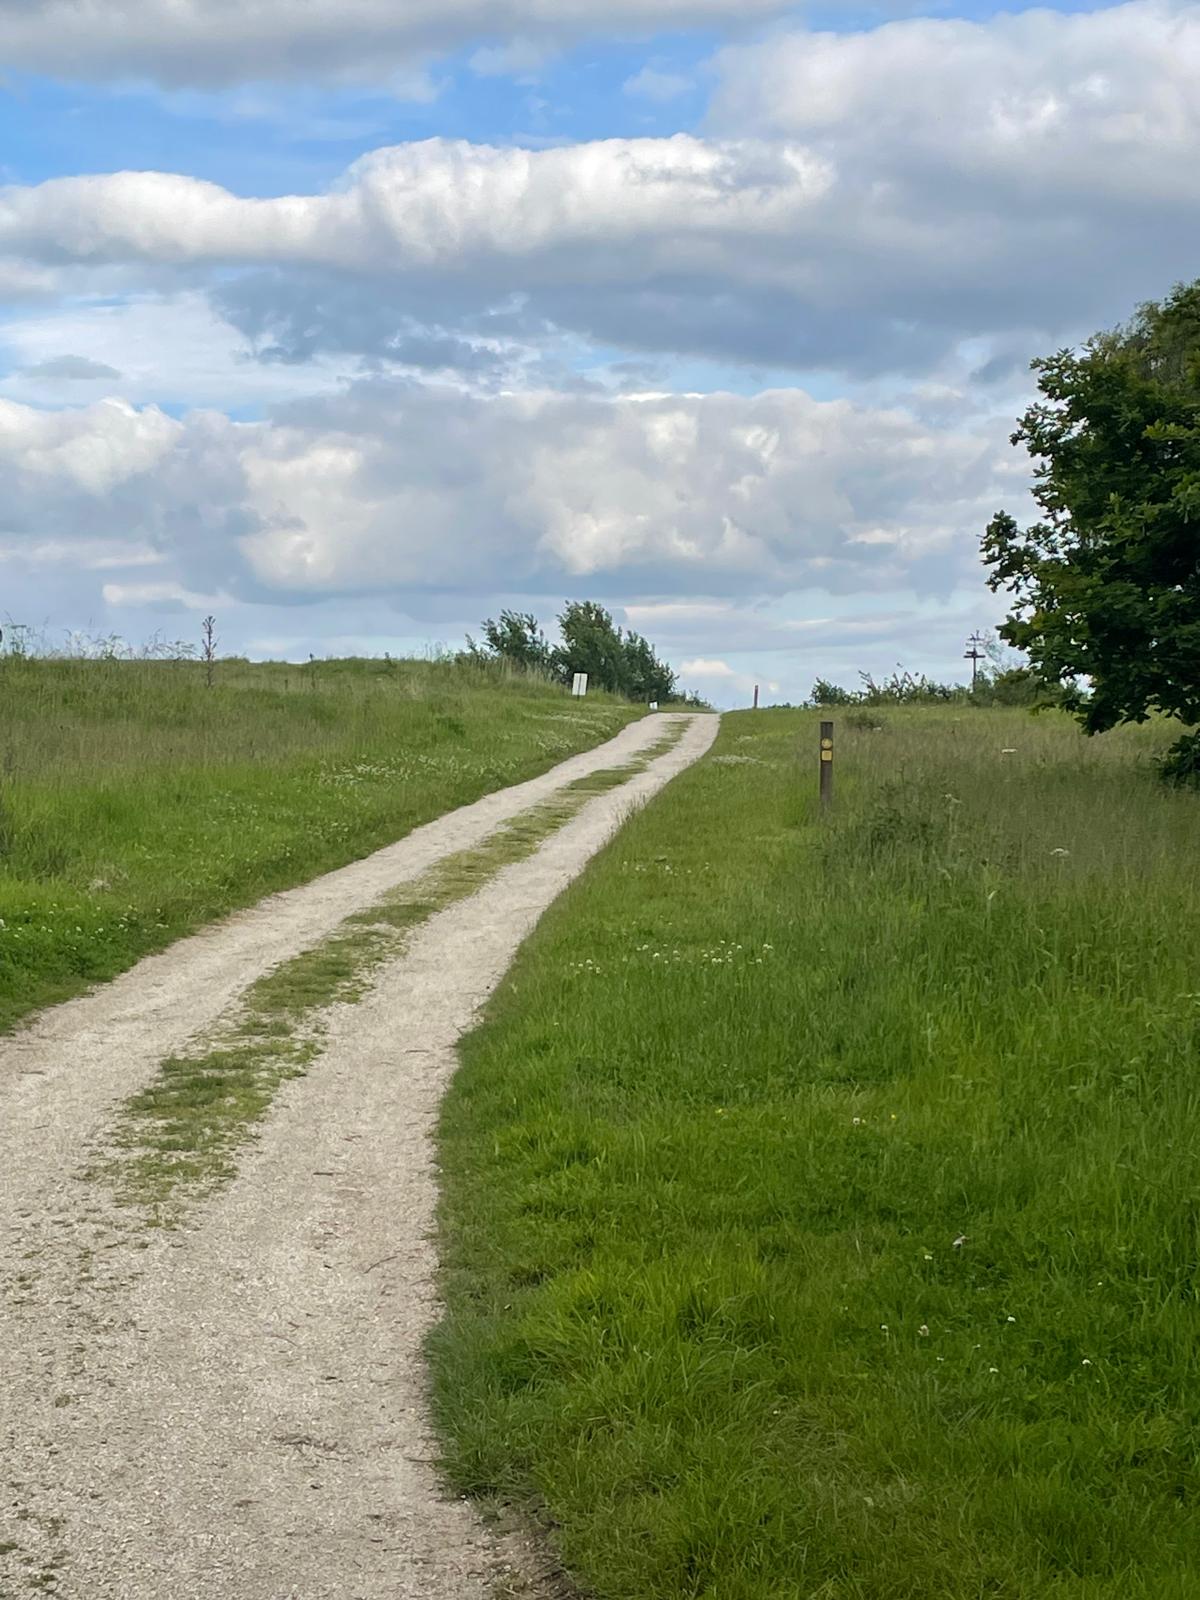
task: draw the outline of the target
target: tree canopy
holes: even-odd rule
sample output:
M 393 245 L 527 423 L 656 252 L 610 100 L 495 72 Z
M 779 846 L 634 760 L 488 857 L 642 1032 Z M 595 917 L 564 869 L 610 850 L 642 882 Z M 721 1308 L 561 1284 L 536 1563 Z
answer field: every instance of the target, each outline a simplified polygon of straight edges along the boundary
M 481 627 L 484 643 L 482 648 L 468 635 L 468 648 L 475 653 L 501 658 L 529 671 L 550 673 L 553 663 L 553 650 L 534 614 L 503 610 L 498 621 L 490 618 L 483 621 Z
M 533 614 L 502 610 L 499 620 L 487 619 L 481 624 L 482 646 L 469 638 L 468 645 L 474 654 L 507 660 L 527 670 L 539 671 L 569 685 L 576 673 L 587 673 L 590 685 L 638 700 L 666 702 L 676 696 L 677 676 L 640 633 L 619 629 L 608 609 L 593 601 L 569 601 L 557 618 L 562 642 L 552 647 Z
M 1033 362 L 1041 398 L 1026 410 L 1011 441 L 1027 447 L 1035 462 L 1034 493 L 1042 517 L 1024 530 L 1008 512 L 996 513 L 982 540 L 990 587 L 1013 594 L 1012 612 L 999 631 L 1004 639 L 1026 652 L 1039 677 L 1063 688 L 1061 701 L 1091 734 L 1162 711 L 1192 728 L 1200 721 L 1200 283 L 1177 288 L 1164 302 L 1145 304 L 1127 326 L 1094 337 L 1079 353 L 1065 350 Z M 1166 765 L 1169 776 L 1200 775 L 1200 731 L 1180 738 Z

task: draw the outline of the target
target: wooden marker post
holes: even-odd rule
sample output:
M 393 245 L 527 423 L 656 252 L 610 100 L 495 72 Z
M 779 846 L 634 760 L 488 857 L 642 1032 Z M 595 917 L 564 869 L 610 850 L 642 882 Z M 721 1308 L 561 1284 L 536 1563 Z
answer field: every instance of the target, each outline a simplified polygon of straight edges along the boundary
M 822 810 L 828 809 L 832 803 L 833 793 L 833 721 L 821 721 L 820 728 L 819 794 Z
M 753 709 L 755 710 L 759 709 L 759 684 L 754 684 Z

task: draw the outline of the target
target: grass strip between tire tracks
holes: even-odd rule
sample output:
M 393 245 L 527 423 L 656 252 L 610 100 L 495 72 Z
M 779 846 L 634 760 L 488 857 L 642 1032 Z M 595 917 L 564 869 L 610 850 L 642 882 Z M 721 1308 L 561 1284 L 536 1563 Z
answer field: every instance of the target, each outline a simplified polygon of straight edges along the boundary
M 333 934 L 251 983 L 234 1010 L 188 1052 L 164 1060 L 150 1084 L 123 1104 L 92 1173 L 110 1183 L 122 1202 L 144 1208 L 161 1225 L 178 1221 L 185 1207 L 234 1175 L 238 1151 L 267 1113 L 280 1084 L 304 1072 L 321 1051 L 328 1007 L 353 1003 L 366 992 L 381 966 L 402 956 L 412 932 L 433 915 L 474 893 L 503 868 L 533 854 L 543 840 L 580 812 L 590 799 L 629 780 L 676 743 L 686 725 L 682 721 L 626 763 L 586 774 L 501 826 L 478 846 L 452 854 L 363 910 L 348 917 Z

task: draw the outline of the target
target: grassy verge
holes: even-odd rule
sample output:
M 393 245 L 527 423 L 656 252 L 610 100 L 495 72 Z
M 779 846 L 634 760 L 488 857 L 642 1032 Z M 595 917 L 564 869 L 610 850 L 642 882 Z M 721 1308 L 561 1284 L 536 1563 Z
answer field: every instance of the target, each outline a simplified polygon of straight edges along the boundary
M 1196 1065 L 1200 1055 L 1200 833 L 1196 798 L 1160 789 L 1147 768 L 1154 728 L 1087 743 L 1062 719 L 957 709 L 839 723 L 837 813 L 825 824 L 814 816 L 816 717 L 786 712 L 726 717 L 716 750 L 630 825 L 541 925 L 466 1050 L 442 1123 L 447 1316 L 431 1347 L 448 1470 L 461 1490 L 511 1499 L 546 1517 L 570 1571 L 602 1600 L 1182 1600 L 1200 1593 L 1200 1205 Z
M 221 663 L 211 690 L 198 664 L 34 660 L 0 657 L 0 1030 L 37 1006 L 69 996 L 210 919 L 379 848 L 438 814 L 535 774 L 617 732 L 638 711 L 604 696 L 576 702 L 554 687 L 446 664 L 413 662 L 323 662 L 309 668 Z
M 625 764 L 587 774 L 499 827 L 478 846 L 453 853 L 369 907 L 348 917 L 333 934 L 253 982 L 229 1015 L 187 1052 L 164 1060 L 150 1083 L 122 1106 L 93 1174 L 109 1182 L 122 1203 L 143 1208 L 158 1224 L 172 1225 L 188 1205 L 234 1175 L 238 1152 L 267 1113 L 281 1084 L 304 1073 L 323 1047 L 329 1006 L 354 1003 L 366 992 L 379 968 L 402 955 L 413 931 L 435 913 L 475 893 L 502 868 L 531 856 L 545 839 L 581 811 L 590 799 L 628 780 L 678 741 L 684 726 L 679 723 Z

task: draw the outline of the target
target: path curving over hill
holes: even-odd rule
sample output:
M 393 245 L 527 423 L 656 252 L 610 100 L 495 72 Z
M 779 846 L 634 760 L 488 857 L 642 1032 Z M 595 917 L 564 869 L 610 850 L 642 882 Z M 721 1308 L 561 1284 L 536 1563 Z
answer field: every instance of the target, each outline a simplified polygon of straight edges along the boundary
M 432 1462 L 420 1344 L 436 1313 L 432 1235 L 436 1191 L 431 1132 L 459 1040 L 543 911 L 637 806 L 710 747 L 717 718 L 658 716 L 634 724 L 607 745 L 419 829 L 394 846 L 182 941 L 92 994 L 47 1013 L 0 1046 L 0 1595 L 136 1600 L 484 1600 L 525 1591 L 504 1550 L 466 1505 L 443 1498 Z M 590 775 L 639 759 L 643 769 L 589 797 L 534 850 L 408 932 L 405 949 L 373 970 L 362 997 L 325 1007 L 305 1071 L 282 1082 L 226 1181 L 195 1199 L 173 1228 L 155 1227 L 137 1205 L 121 1204 L 98 1162 L 124 1105 L 153 1083 L 163 1061 L 206 1035 L 259 977 L 329 938 L 343 923 Z M 670 727 L 682 730 L 672 749 L 650 753 Z

